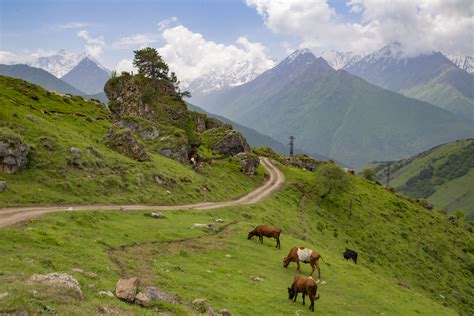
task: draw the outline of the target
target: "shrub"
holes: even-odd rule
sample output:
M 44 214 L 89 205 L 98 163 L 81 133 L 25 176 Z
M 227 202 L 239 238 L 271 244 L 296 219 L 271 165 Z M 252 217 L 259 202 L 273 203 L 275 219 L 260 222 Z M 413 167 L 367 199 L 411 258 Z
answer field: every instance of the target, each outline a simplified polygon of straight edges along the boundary
M 373 169 L 371 168 L 365 168 L 362 172 L 363 177 L 368 180 L 370 181 L 374 181 L 375 179 L 375 173 Z

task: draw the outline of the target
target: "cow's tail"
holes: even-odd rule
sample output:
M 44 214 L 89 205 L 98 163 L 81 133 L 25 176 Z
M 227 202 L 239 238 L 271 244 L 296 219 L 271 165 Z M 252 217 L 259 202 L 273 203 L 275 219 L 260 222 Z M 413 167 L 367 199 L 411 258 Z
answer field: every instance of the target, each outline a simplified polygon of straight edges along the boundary
M 320 256 L 321 260 L 326 264 L 329 266 L 331 265 L 325 261 L 322 256 Z

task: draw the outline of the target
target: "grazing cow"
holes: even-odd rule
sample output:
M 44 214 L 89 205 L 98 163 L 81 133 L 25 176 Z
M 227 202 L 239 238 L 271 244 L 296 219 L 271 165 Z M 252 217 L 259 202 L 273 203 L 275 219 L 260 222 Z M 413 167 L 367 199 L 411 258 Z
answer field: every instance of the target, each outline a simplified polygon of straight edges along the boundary
M 312 272 L 309 274 L 312 275 L 317 268 L 318 272 L 318 280 L 320 277 L 320 272 L 319 261 L 320 257 L 324 263 L 324 260 L 321 255 L 317 252 L 307 248 L 301 247 L 293 247 L 287 256 L 283 258 L 283 265 L 286 269 L 291 262 L 297 262 L 297 271 L 300 272 L 300 261 L 304 263 L 310 263 L 312 268 Z
M 263 237 L 271 238 L 275 238 L 277 243 L 276 244 L 276 248 L 280 248 L 280 240 L 279 238 L 281 233 L 281 229 L 279 228 L 267 225 L 257 225 L 248 235 L 248 240 L 257 235 L 261 243 L 263 243 Z
M 345 253 L 344 251 L 343 255 L 346 260 L 352 259 L 356 265 L 357 261 L 358 254 L 357 252 L 350 249 L 346 248 Z
M 288 289 L 289 299 L 296 303 L 298 293 L 302 293 L 303 301 L 303 305 L 305 305 L 305 295 L 309 296 L 311 303 L 309 309 L 314 313 L 314 301 L 321 297 L 317 293 L 317 282 L 311 277 L 295 276 L 292 285 Z

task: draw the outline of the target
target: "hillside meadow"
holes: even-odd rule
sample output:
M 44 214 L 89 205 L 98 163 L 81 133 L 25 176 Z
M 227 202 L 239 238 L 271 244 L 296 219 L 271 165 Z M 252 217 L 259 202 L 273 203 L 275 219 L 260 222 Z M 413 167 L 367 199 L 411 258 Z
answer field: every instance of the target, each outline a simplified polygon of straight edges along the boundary
M 321 263 L 321 283 L 318 288 L 321 298 L 315 303 L 315 315 L 470 315 L 473 310 L 474 237 L 465 227 L 448 224 L 445 214 L 435 211 L 429 212 L 414 202 L 363 179 L 346 175 L 350 184 L 346 192 L 320 197 L 330 182 L 322 181 L 321 174 L 279 165 L 288 180 L 283 189 L 259 204 L 204 211 L 169 211 L 163 220 L 151 218 L 148 212 L 67 212 L 51 214 L 16 226 L 0 230 L 0 293 L 10 293 L 0 301 L 0 313 L 27 312 L 35 314 L 95 314 L 107 307 L 121 314 L 153 315 L 165 311 L 175 315 L 197 314 L 190 305 L 195 298 L 205 298 L 216 310 L 227 309 L 234 315 L 310 315 L 308 305 L 302 306 L 300 297 L 297 303 L 289 302 L 286 289 L 297 272 L 293 263 L 286 269 L 282 267 L 282 259 L 292 246 L 303 246 L 318 250 L 328 264 Z M 98 295 L 99 291 L 114 291 L 116 281 L 123 276 L 139 276 L 142 288 L 151 284 L 179 297 L 180 305 L 158 303 L 146 309 L 116 299 Z M 77 278 L 84 294 L 84 301 L 74 300 L 66 293 L 26 282 L 33 273 L 47 273 L 56 271 L 67 272 Z M 265 239 L 262 246 L 256 239 L 247 240 L 247 232 L 260 222 L 282 227 L 281 250 L 276 249 L 274 240 Z M 216 234 L 189 228 L 195 223 L 212 223 L 218 226 Z M 343 259 L 342 254 L 346 246 L 359 252 L 358 264 Z M 309 265 L 302 265 L 302 274 L 310 273 Z M 74 272 L 72 268 L 81 268 L 84 272 Z M 224 223 L 215 223 L 216 218 L 222 218 Z M 87 272 L 93 272 L 98 275 L 92 278 Z M 253 277 L 260 277 L 264 281 L 254 281 Z

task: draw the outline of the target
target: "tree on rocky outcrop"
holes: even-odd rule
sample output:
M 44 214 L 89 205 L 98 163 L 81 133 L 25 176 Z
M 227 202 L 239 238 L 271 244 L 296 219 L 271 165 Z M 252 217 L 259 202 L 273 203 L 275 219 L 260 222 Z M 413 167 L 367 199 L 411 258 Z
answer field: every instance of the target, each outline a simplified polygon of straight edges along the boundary
M 179 85 L 180 83 L 174 71 L 169 74 L 169 67 L 167 63 L 163 60 L 161 56 L 155 48 L 148 47 L 146 48 L 134 51 L 135 56 L 134 58 L 133 65 L 138 68 L 139 74 L 143 74 L 144 76 L 152 79 L 163 80 L 169 81 L 173 86 L 177 94 L 181 97 L 190 97 L 191 95 L 189 91 L 181 91 Z
M 169 80 L 168 75 L 169 69 L 168 65 L 164 62 L 162 58 L 156 49 L 149 47 L 143 49 L 134 51 L 135 56 L 134 58 L 133 65 L 138 69 L 139 73 L 149 78 L 154 79 L 164 79 Z

